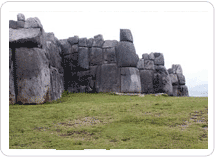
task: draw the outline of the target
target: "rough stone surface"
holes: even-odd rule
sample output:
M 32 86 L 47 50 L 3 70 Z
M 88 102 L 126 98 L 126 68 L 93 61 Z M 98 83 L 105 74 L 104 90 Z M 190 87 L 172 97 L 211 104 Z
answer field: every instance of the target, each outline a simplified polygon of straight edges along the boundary
M 177 74 L 181 74 L 179 73 L 183 74 L 182 68 L 180 64 L 174 64 L 172 65 L 173 73 Z
M 174 69 L 170 68 L 167 70 L 169 74 L 173 74 L 173 70 Z
M 147 59 L 148 60 L 149 59 L 149 55 L 146 53 L 144 54 L 142 54 L 142 59 L 146 60 Z
M 24 28 L 25 22 L 23 21 L 17 21 L 17 28 Z
M 94 39 L 93 38 L 89 38 L 87 41 L 87 47 L 91 48 L 93 44 Z
M 141 86 L 139 70 L 136 68 L 128 67 L 124 67 L 126 68 L 121 68 L 121 92 L 132 93 L 130 92 L 135 93 L 140 93 L 141 91 Z
M 56 68 L 52 67 L 50 67 L 50 81 L 51 85 L 50 90 L 51 100 L 56 100 L 60 98 L 64 90 L 64 78 L 63 74 L 60 74 Z
M 152 70 L 140 70 L 140 74 L 141 86 L 141 92 L 144 93 L 148 93 L 146 94 L 153 93 L 154 93 L 153 84 L 154 75 L 154 71 Z
M 155 57 L 153 52 L 149 54 L 149 59 L 151 60 L 155 60 Z
M 9 104 L 15 104 L 16 100 L 15 102 L 15 92 L 14 81 L 14 77 L 13 75 L 14 71 L 13 67 L 12 54 L 12 49 L 9 48 Z
M 62 49 L 61 55 L 67 55 L 72 53 L 72 48 L 70 44 L 68 43 L 67 39 L 61 39 L 63 40 L 59 40 L 61 47 L 61 51 Z
M 16 29 L 17 29 L 17 21 L 11 20 L 9 20 L 9 28 Z
M 85 70 L 89 69 L 89 57 L 88 48 L 84 47 L 79 47 L 78 60 L 78 64 L 81 69 L 85 69 Z
M 144 59 L 144 68 L 147 70 L 154 70 L 154 62 L 155 61 L 151 60 L 146 59 L 145 61 Z
M 99 65 L 101 65 L 103 61 L 103 57 L 102 50 L 101 48 L 92 47 L 91 49 L 90 47 L 90 53 L 89 51 L 90 59 L 90 66 Z
M 117 40 L 105 40 L 104 44 L 103 44 L 102 48 L 112 48 L 116 46 L 117 46 L 118 42 Z
M 177 73 L 177 77 L 179 82 L 179 85 L 185 85 L 185 76 L 183 74 L 179 73 Z
M 87 38 L 79 38 L 79 41 L 78 46 L 81 47 L 87 47 Z
M 169 95 L 173 95 L 173 92 L 171 80 L 169 75 L 165 67 L 163 66 L 155 66 L 154 77 L 153 83 L 154 85 L 154 93 L 165 93 Z
M 25 18 L 24 14 L 18 13 L 17 16 L 17 21 L 24 21 L 25 23 Z
M 92 47 L 97 47 L 102 48 L 104 41 L 103 37 L 100 33 L 99 35 L 94 36 L 94 38 L 93 42 Z
M 72 53 L 78 53 L 79 47 L 78 49 L 78 44 L 74 44 L 76 45 L 72 45 Z
M 37 17 L 33 17 L 35 18 L 28 18 L 25 22 L 24 28 L 43 28 L 43 27 L 40 21 Z
M 120 41 L 128 41 L 133 43 L 133 37 L 131 31 L 128 29 L 120 29 Z
M 139 59 L 138 64 L 137 62 L 137 67 L 139 70 L 143 70 L 144 68 L 144 59 Z
M 179 92 L 181 97 L 182 96 L 188 97 L 189 95 L 188 91 L 188 87 L 184 85 L 180 85 L 179 88 Z
M 179 84 L 177 75 L 175 74 L 169 74 L 172 84 L 173 85 L 178 85 Z
M 104 59 L 103 58 L 103 63 L 106 64 L 116 63 L 117 62 L 116 58 L 116 54 L 115 49 L 113 46 L 112 48 L 108 48 L 101 50 L 103 51 L 103 55 Z
M 16 48 L 15 51 L 16 65 L 17 65 L 16 69 L 17 81 L 18 94 L 17 95 L 17 102 L 19 102 L 25 104 L 29 104 L 33 103 L 40 104 L 51 100 L 50 95 L 50 74 L 50 70 L 48 66 L 49 62 L 45 55 L 45 51 L 44 49 L 34 48 Z
M 10 27 L 9 32 L 9 37 L 10 47 L 38 47 L 42 48 L 44 44 L 44 40 L 42 34 L 42 33 L 39 28 L 20 29 L 11 29 Z
M 136 53 L 136 51 L 133 43 L 129 42 L 126 42 L 122 41 L 124 42 L 119 42 L 117 46 L 116 47 L 117 62 L 119 67 L 136 67 L 137 65 L 137 63 L 139 59 Z
M 101 79 L 99 89 L 100 92 L 120 92 L 120 68 L 118 68 L 116 64 L 104 64 L 102 65 L 101 66 L 101 75 L 99 79 Z
M 154 58 L 154 63 L 155 65 L 159 65 L 164 66 L 164 57 L 162 53 L 154 53 L 155 59 Z
M 77 36 L 73 36 L 75 37 L 70 37 L 66 40 L 72 45 L 80 43 L 79 42 L 79 37 Z

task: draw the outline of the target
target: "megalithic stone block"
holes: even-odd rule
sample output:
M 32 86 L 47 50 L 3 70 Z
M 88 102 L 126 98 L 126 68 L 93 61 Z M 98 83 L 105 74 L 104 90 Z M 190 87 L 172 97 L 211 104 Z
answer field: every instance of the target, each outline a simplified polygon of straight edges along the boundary
M 155 65 L 159 65 L 164 66 L 164 57 L 162 53 L 154 53 L 154 58 L 155 56 L 154 63 Z
M 177 73 L 177 77 L 179 82 L 179 85 L 185 85 L 185 76 L 183 74 L 179 73 Z
M 34 48 L 18 48 L 16 49 L 15 50 L 15 56 L 17 68 L 16 70 L 17 82 L 18 93 L 17 96 L 17 102 L 24 104 L 33 104 L 31 103 L 41 104 L 43 103 L 51 100 L 50 91 L 50 70 L 48 66 L 49 62 L 45 55 L 45 51 L 44 49 Z
M 24 28 L 25 24 L 25 22 L 23 21 L 17 21 L 17 28 Z
M 88 48 L 86 47 L 79 47 L 78 60 L 78 64 L 80 68 L 80 69 L 84 70 L 88 70 L 89 68 L 89 55 Z
M 102 65 L 101 66 L 101 80 L 100 91 L 105 92 L 120 92 L 120 68 L 118 68 L 116 64 L 104 64 Z
M 142 54 L 142 59 L 146 60 L 147 59 L 148 60 L 149 59 L 149 55 L 147 53 L 143 53 L 145 54 Z
M 89 49 L 90 53 L 89 51 L 90 59 L 90 66 L 99 65 L 101 65 L 103 61 L 103 58 L 102 49 L 100 48 L 93 47 Z
M 9 20 L 9 28 L 16 29 L 17 29 L 17 21 L 11 20 Z
M 152 70 L 140 70 L 140 74 L 141 86 L 142 90 L 140 91 L 143 93 L 148 93 L 146 94 L 153 93 L 154 93 L 153 83 L 154 75 L 154 71 Z
M 137 68 L 129 67 L 123 67 L 125 68 L 121 68 L 121 92 L 135 93 L 139 93 L 141 92 L 141 88 L 140 75 L 139 70 Z
M 33 17 L 35 18 L 28 18 L 25 22 L 24 28 L 28 29 L 29 28 L 43 28 L 43 27 L 40 21 L 37 17 Z
M 15 94 L 14 79 L 14 75 L 13 77 L 14 73 L 13 65 L 12 56 L 12 49 L 9 48 L 9 104 L 15 104 L 16 100 L 15 102 Z
M 91 48 L 93 44 L 94 39 L 93 38 L 89 38 L 87 41 L 87 47 Z
M 139 59 L 136 53 L 136 51 L 133 43 L 129 42 L 122 41 L 121 43 L 120 41 L 116 47 L 117 62 L 119 67 L 136 67 L 137 65 L 137 63 Z
M 173 85 L 173 96 L 180 96 L 179 85 Z
M 144 69 L 149 70 L 154 70 L 154 61 L 152 60 L 145 59 L 144 62 Z
M 87 38 L 79 38 L 79 41 L 78 46 L 81 47 L 87 47 Z
M 41 48 L 43 47 L 45 43 L 44 42 L 44 38 L 40 29 L 41 28 L 35 28 L 23 29 L 25 28 L 17 29 L 11 29 L 10 27 L 9 32 L 9 41 L 10 47 L 37 47 Z
M 118 43 L 118 41 L 116 40 L 105 40 L 104 44 L 103 44 L 102 48 L 111 48 L 115 47 Z
M 50 81 L 51 85 L 50 90 L 51 100 L 56 100 L 60 98 L 64 90 L 64 78 L 63 74 L 61 74 L 57 71 L 59 70 L 51 66 L 50 69 Z
M 25 18 L 24 14 L 20 13 L 18 13 L 17 16 L 17 21 L 24 21 L 25 23 Z
M 78 44 L 79 42 L 79 37 L 77 36 L 73 36 L 75 37 L 70 37 L 66 40 L 68 41 L 70 45 Z
M 188 87 L 185 85 L 181 85 L 179 86 L 180 96 L 183 96 L 188 97 L 189 95 L 188 91 Z
M 178 74 L 183 74 L 182 68 L 180 64 L 174 64 L 172 65 L 173 73 Z
M 144 70 L 144 59 L 139 59 L 138 63 L 137 64 L 137 68 L 140 70 Z
M 172 84 L 173 85 L 179 85 L 178 78 L 176 74 L 169 74 Z
M 149 54 L 149 59 L 154 61 L 155 59 L 154 53 L 153 52 Z
M 67 55 L 72 53 L 72 48 L 68 41 L 66 40 L 68 39 L 61 39 L 63 40 L 59 40 L 59 42 L 61 47 L 62 53 L 61 51 L 61 56 Z
M 94 39 L 93 42 L 92 47 L 97 47 L 102 48 L 103 44 L 104 44 L 104 40 L 102 35 L 100 34 L 95 36 L 94 35 Z
M 128 29 L 120 29 L 120 41 L 126 41 L 134 43 L 133 42 L 133 37 L 131 31 Z
M 102 50 L 104 58 L 103 61 L 104 64 L 108 64 L 115 63 L 117 62 L 116 57 L 115 47 L 110 47 L 112 48 L 106 48 Z

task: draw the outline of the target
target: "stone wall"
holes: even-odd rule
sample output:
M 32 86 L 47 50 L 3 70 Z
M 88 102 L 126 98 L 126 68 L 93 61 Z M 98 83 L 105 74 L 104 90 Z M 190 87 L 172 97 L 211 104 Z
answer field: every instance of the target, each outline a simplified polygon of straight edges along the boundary
M 133 43 L 133 37 L 130 29 L 120 29 L 120 41 L 114 40 L 104 40 L 101 34 L 94 36 L 94 38 L 80 38 L 76 36 L 58 40 L 53 33 L 46 33 L 43 28 L 42 24 L 38 18 L 29 18 L 25 20 L 24 14 L 17 14 L 17 21 L 9 20 L 9 100 L 10 104 L 18 103 L 23 104 L 40 104 L 60 98 L 63 91 L 66 90 L 70 92 L 86 92 L 90 93 L 99 92 L 108 92 L 143 93 L 147 94 L 152 93 L 166 93 L 171 96 L 188 96 L 188 90 L 185 84 L 185 79 L 180 65 L 173 65 L 172 68 L 167 70 L 164 66 L 164 57 L 162 53 L 157 53 L 143 54 L 141 59 L 137 56 L 135 47 Z

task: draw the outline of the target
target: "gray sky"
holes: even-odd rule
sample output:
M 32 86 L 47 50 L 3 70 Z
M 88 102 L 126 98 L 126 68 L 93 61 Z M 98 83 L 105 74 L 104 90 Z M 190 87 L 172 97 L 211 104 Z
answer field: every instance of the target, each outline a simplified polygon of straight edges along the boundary
M 186 80 L 186 84 L 189 88 L 189 90 L 193 87 L 203 84 L 208 84 L 208 75 L 209 63 L 213 61 L 213 13 L 213 9 L 210 3 L 205 2 L 199 3 L 192 3 L 188 2 L 184 3 L 163 3 L 159 2 L 149 3 L 92 3 L 74 3 L 52 3 L 52 5 L 48 4 L 49 7 L 44 7 L 47 5 L 39 5 L 36 3 L 33 5 L 24 5 L 19 3 L 20 7 L 11 3 L 11 10 L 9 16 L 9 20 L 16 20 L 17 13 L 22 13 L 25 15 L 26 19 L 30 17 L 37 17 L 40 19 L 45 31 L 48 32 L 53 32 L 58 39 L 63 39 L 77 35 L 80 37 L 85 37 L 90 38 L 98 34 L 102 34 L 105 40 L 110 40 L 114 39 L 119 41 L 120 28 L 126 28 L 131 30 L 134 40 L 136 52 L 141 59 L 143 53 L 160 52 L 164 54 L 166 68 L 170 68 L 174 64 L 181 64 Z

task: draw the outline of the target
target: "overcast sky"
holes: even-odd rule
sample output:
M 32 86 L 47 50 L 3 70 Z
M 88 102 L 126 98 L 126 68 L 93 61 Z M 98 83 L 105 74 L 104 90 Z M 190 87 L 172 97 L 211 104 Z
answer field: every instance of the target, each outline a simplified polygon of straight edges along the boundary
M 158 2 L 150 3 L 146 2 L 140 3 L 97 3 L 90 2 L 74 3 L 52 3 L 52 5 L 43 3 L 43 5 L 36 3 L 15 3 L 9 3 L 11 8 L 9 16 L 9 20 L 17 20 L 17 13 L 22 13 L 25 15 L 26 19 L 30 17 L 38 17 L 43 25 L 45 32 L 53 32 L 58 39 L 65 39 L 77 35 L 80 37 L 84 37 L 91 38 L 98 34 L 102 34 L 105 40 L 119 40 L 120 29 L 126 28 L 131 30 L 133 36 L 136 52 L 141 59 L 143 53 L 160 52 L 164 54 L 165 62 L 165 66 L 168 70 L 173 64 L 179 64 L 182 66 L 183 72 L 186 78 L 186 84 L 189 88 L 189 92 L 193 86 L 208 84 L 208 74 L 209 64 L 213 59 L 213 9 L 210 3 L 204 2 L 195 3 L 185 2 L 176 3 L 168 2 Z

